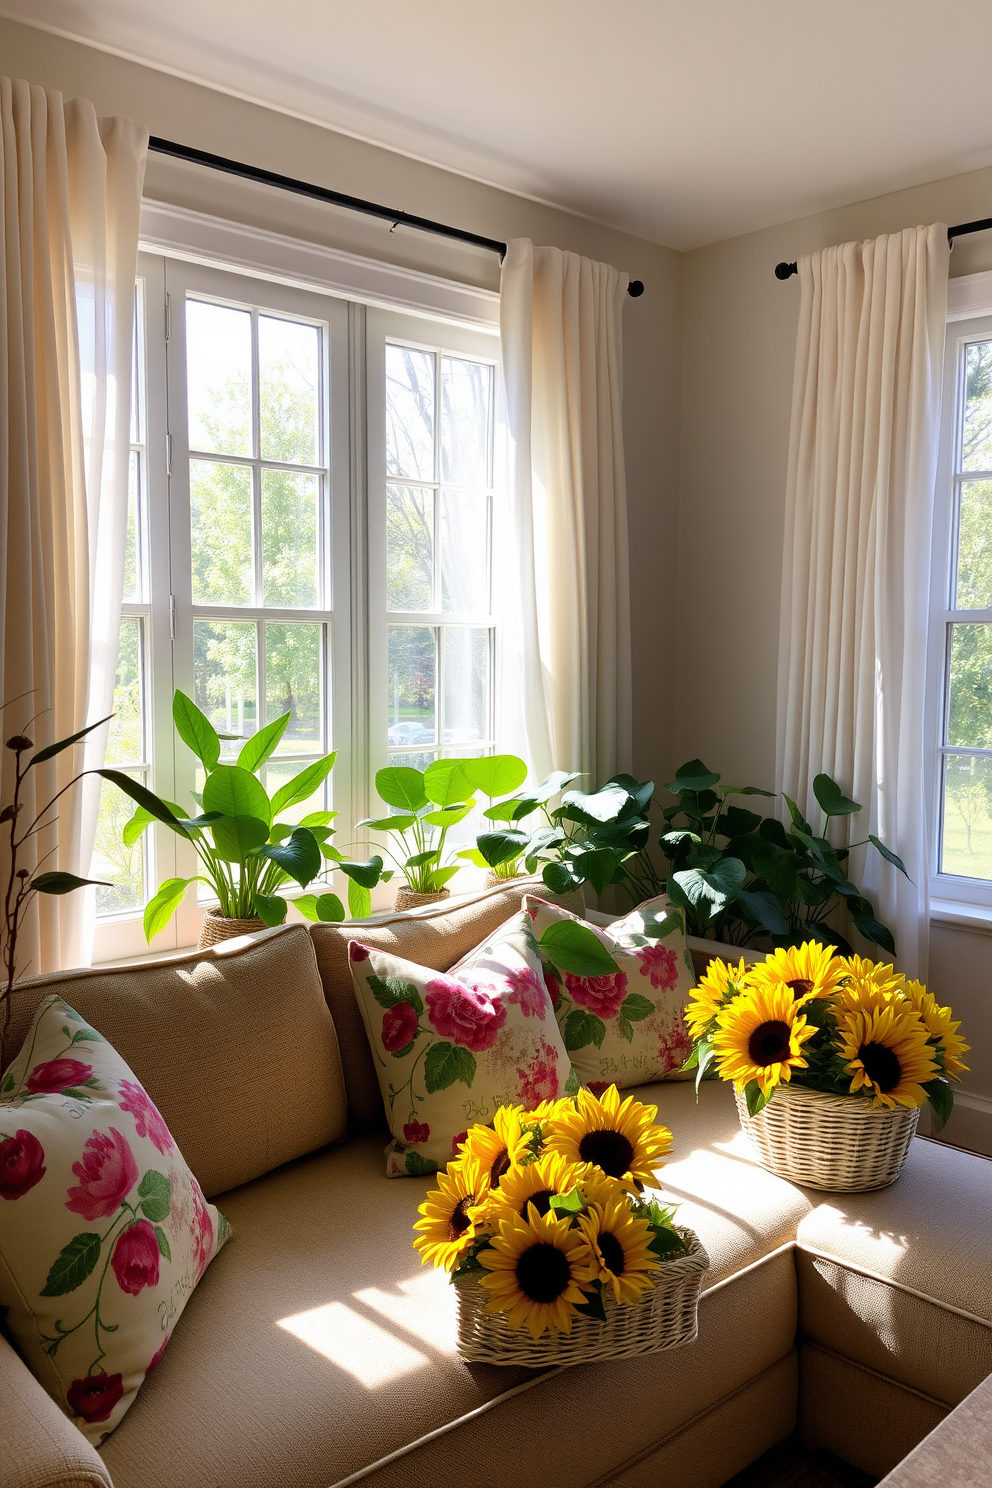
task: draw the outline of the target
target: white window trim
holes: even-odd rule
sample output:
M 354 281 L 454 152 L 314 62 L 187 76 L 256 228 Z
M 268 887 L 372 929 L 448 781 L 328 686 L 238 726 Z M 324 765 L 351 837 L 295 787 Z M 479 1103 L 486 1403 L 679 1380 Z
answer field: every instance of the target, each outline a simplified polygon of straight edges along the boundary
M 953 439 L 957 392 L 953 380 L 956 374 L 960 337 L 954 328 L 956 323 L 992 317 L 992 270 L 949 280 L 947 308 L 948 337 L 945 346 L 943 402 L 932 558 L 926 732 L 929 767 L 930 838 L 933 856 L 930 875 L 930 922 L 992 935 L 992 883 L 955 877 L 935 871 L 939 841 L 941 777 L 939 740 L 943 702 L 946 589 L 950 552 L 952 512 L 951 445 Z

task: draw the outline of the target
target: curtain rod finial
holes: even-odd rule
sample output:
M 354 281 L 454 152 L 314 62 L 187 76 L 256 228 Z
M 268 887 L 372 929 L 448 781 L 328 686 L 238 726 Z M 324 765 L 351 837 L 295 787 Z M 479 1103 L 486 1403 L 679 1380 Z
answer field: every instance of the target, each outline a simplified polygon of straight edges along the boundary
M 796 262 L 789 263 L 785 262 L 780 262 L 775 267 L 775 275 L 777 279 L 783 281 L 794 275 L 798 275 L 798 266 Z
M 644 294 L 644 285 L 642 281 L 638 280 L 632 280 L 628 285 L 628 296 L 636 298 Z

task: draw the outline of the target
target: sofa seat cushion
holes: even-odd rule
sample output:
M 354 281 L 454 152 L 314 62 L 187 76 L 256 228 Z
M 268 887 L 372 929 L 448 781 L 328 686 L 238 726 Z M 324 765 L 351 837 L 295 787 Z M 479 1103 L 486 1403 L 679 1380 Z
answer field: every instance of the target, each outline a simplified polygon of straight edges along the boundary
M 951 1407 L 959 1403 L 992 1369 L 992 1269 L 989 1265 L 989 1236 L 992 1231 L 992 1161 L 919 1137 L 912 1142 L 904 1171 L 895 1184 L 879 1192 L 823 1197 L 798 1227 L 796 1260 L 800 1286 L 800 1318 L 803 1334 L 816 1342 Z
M 304 1158 L 220 1198 L 235 1234 L 188 1304 L 182 1328 L 125 1420 L 101 1451 L 117 1488 L 272 1488 L 326 1488 L 536 1377 L 523 1369 L 464 1364 L 456 1352 L 456 1297 L 443 1273 L 419 1267 L 411 1246 L 413 1221 L 430 1178 L 391 1183 L 382 1175 L 383 1132 Z M 595 1417 L 597 1429 L 574 1434 L 598 1465 L 579 1477 L 574 1462 L 549 1465 L 546 1484 L 590 1482 L 782 1358 L 792 1347 L 796 1323 L 793 1258 L 778 1248 L 809 1204 L 797 1191 L 730 1155 L 737 1119 L 726 1089 L 708 1084 L 698 1109 L 687 1086 L 645 1087 L 643 1097 L 662 1102 L 662 1118 L 676 1129 L 675 1159 L 663 1173 L 701 1236 L 714 1264 L 703 1285 L 729 1281 L 701 1303 L 702 1339 L 690 1348 L 625 1362 L 572 1368 L 542 1384 L 574 1423 Z M 620 1434 L 614 1427 L 620 1394 L 638 1396 Z M 543 1409 L 529 1392 L 518 1399 L 528 1415 Z M 148 1450 L 168 1435 L 167 1456 Z M 498 1436 L 501 1405 L 489 1419 Z M 472 1470 L 473 1482 L 497 1482 Z

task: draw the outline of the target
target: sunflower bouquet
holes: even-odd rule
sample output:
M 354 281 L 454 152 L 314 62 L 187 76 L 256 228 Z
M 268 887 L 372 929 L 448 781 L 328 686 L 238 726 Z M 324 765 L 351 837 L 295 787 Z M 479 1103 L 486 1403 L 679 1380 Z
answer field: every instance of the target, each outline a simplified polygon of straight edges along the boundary
M 877 1110 L 916 1109 L 929 1102 L 940 1124 L 945 1123 L 953 1107 L 952 1083 L 967 1067 L 961 1060 L 968 1049 L 949 1007 L 941 1007 L 923 985 L 896 972 L 892 967 L 852 955 L 837 955 L 832 948 L 810 941 L 801 946 L 776 950 L 763 961 L 749 966 L 712 959 L 694 992 L 684 1016 L 695 1046 L 684 1067 L 697 1069 L 697 1085 L 709 1072 L 733 1083 L 746 1102 L 748 1116 L 755 1117 L 781 1088 L 790 1084 L 829 1095 L 848 1096 Z
M 421 1205 L 414 1246 L 423 1260 L 447 1271 L 459 1288 L 460 1345 L 466 1357 L 494 1362 L 526 1362 L 529 1347 L 507 1349 L 499 1342 L 526 1328 L 535 1345 L 546 1335 L 571 1335 L 578 1318 L 605 1325 L 621 1309 L 633 1309 L 655 1291 L 668 1263 L 692 1257 L 691 1331 L 683 1325 L 678 1343 L 695 1334 L 695 1303 L 707 1258 L 694 1234 L 673 1224 L 674 1212 L 646 1193 L 671 1145 L 671 1132 L 654 1122 L 658 1109 L 621 1096 L 613 1085 L 599 1097 L 587 1090 L 527 1112 L 516 1106 L 501 1106 L 490 1124 L 471 1127 L 458 1154 Z M 599 1340 L 597 1354 L 617 1352 Z

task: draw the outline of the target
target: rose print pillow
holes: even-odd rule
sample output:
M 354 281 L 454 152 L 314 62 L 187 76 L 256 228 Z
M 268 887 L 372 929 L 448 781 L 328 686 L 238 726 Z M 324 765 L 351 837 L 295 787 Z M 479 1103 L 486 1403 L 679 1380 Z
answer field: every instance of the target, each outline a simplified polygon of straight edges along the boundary
M 530 1108 L 578 1089 L 542 977 L 540 957 L 528 917 L 522 911 L 444 975 L 353 941 L 348 945 L 355 991 L 372 1049 L 393 1140 L 386 1149 L 386 1176 L 420 1175 L 441 1169 L 455 1156 L 469 1126 L 489 1121 L 502 1103 Z
M 189 1296 L 230 1231 L 226 1221 L 204 1198 L 156 1107 L 115 1050 L 59 997 L 42 1002 L 24 1046 L 0 1082 L 0 1301 L 20 1353 L 44 1387 L 92 1443 L 98 1446 L 122 1419 L 148 1373 L 158 1364 Z
M 612 1083 L 622 1088 L 677 1076 L 692 1047 L 682 1017 L 694 979 L 681 912 L 672 909 L 665 895 L 657 897 L 607 927 L 590 926 L 618 964 L 620 972 L 608 976 L 582 977 L 559 972 L 545 961 L 544 972 L 566 1048 L 580 1082 L 597 1091 Z M 555 921 L 579 918 L 530 894 L 523 901 L 538 941 Z

